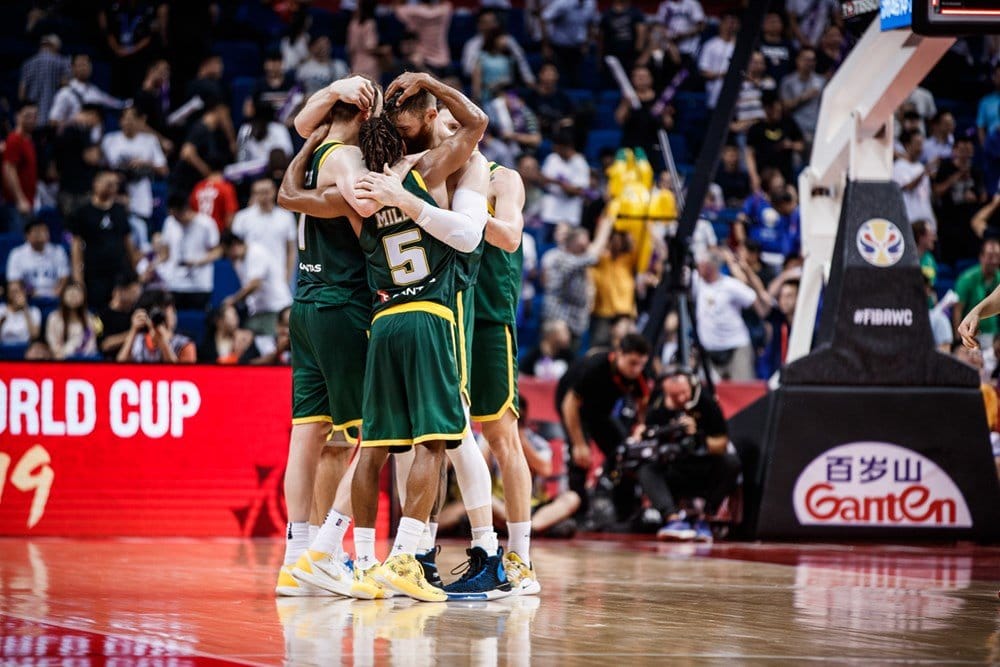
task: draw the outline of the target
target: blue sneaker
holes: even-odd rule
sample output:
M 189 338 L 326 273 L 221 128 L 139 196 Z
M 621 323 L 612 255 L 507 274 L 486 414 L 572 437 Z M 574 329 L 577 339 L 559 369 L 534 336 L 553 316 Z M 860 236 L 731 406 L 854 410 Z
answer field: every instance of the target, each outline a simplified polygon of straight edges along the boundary
M 714 539 L 712 530 L 708 522 L 702 520 L 695 523 L 693 527 L 695 534 L 695 541 L 705 543 L 712 543 Z
M 697 534 L 688 521 L 684 520 L 678 519 L 669 522 L 657 532 L 657 539 L 664 541 L 691 541 L 695 539 Z
M 444 588 L 443 582 L 439 575 L 438 569 L 436 563 L 436 556 L 442 548 L 438 545 L 429 551 L 416 555 L 416 560 L 420 563 L 423 568 L 425 578 L 429 584 L 437 588 Z
M 469 560 L 451 572 L 456 575 L 465 566 L 465 570 L 460 579 L 444 587 L 449 600 L 491 600 L 510 596 L 513 588 L 508 580 L 502 558 L 503 550 L 499 549 L 497 555 L 489 556 L 482 547 L 474 547 L 466 550 Z

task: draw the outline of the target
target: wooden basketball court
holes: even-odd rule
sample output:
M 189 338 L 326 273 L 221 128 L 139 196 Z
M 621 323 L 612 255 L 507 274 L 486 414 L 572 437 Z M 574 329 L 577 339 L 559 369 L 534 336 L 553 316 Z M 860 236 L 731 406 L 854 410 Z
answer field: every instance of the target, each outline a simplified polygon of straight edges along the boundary
M 278 540 L 116 540 L 0 539 L 0 583 L 2 587 L 0 654 L 9 665 L 224 665 L 478 665 L 795 664 L 825 660 L 868 665 L 893 663 L 978 664 L 1000 662 L 1000 549 L 968 546 L 777 545 L 773 544 L 665 545 L 642 540 L 537 542 L 532 551 L 544 588 L 539 598 L 511 598 L 491 602 L 426 604 L 399 599 L 369 602 L 332 598 L 275 598 L 272 589 L 283 543 Z M 440 559 L 444 574 L 463 559 L 463 544 L 447 543 Z

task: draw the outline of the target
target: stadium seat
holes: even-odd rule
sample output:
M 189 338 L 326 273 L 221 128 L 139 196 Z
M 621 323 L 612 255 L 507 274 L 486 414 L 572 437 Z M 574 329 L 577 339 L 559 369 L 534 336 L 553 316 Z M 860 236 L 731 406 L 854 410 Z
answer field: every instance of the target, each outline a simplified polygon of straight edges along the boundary
M 227 82 L 231 82 L 240 77 L 255 77 L 260 74 L 262 66 L 260 48 L 256 43 L 245 41 L 222 41 L 214 43 L 213 52 L 221 57 L 224 65 L 224 78 Z
M 593 104 L 594 100 L 594 94 L 592 90 L 586 89 L 565 89 L 565 93 L 570 99 L 574 107 L 579 107 Z
M 466 10 L 457 10 L 452 17 L 447 38 L 452 59 L 455 60 L 460 60 L 465 43 L 475 36 L 477 19 L 476 15 Z
M 214 278 L 211 302 L 212 307 L 218 307 L 226 297 L 232 295 L 240 289 L 240 281 L 234 270 L 231 262 L 226 259 L 219 259 L 214 262 Z
M 0 346 L 0 360 L 8 361 L 11 360 L 23 360 L 28 347 L 28 344 L 5 344 Z
M 328 10 L 321 8 L 309 8 L 308 11 L 311 21 L 309 32 L 312 35 L 320 36 L 324 35 L 330 37 L 332 41 L 335 30 L 335 15 Z
M 935 290 L 936 294 L 939 299 L 943 298 L 946 293 L 954 287 L 954 280 L 950 279 L 943 279 L 939 278 L 935 284 Z
M 12 249 L 25 242 L 22 234 L 14 232 L 0 234 L 0 269 L 6 270 L 7 258 Z
M 692 160 L 689 152 L 688 143 L 686 138 L 683 134 L 675 133 L 670 133 L 668 136 L 669 143 L 675 163 L 688 163 Z
M 600 152 L 604 148 L 618 149 L 621 145 L 622 133 L 620 129 L 610 129 L 606 130 L 595 130 L 589 133 L 586 146 L 585 155 L 588 161 L 593 165 L 598 165 Z
M 177 331 L 191 338 L 196 344 L 200 343 L 204 335 L 207 314 L 201 310 L 179 310 L 177 313 Z
M 603 90 L 597 92 L 597 99 L 599 105 L 607 104 L 613 107 L 617 107 L 621 100 L 622 96 L 619 90 Z
M 529 48 L 532 40 L 528 36 L 525 18 L 525 11 L 521 8 L 511 8 L 507 13 L 506 27 L 509 33 L 514 40 L 525 49 Z
M 952 266 L 941 262 L 937 267 L 937 280 L 953 280 L 956 278 L 956 274 Z
M 955 266 L 955 273 L 956 277 L 961 276 L 961 274 L 971 267 L 977 264 L 978 260 L 974 258 L 970 258 L 966 259 L 961 259 L 956 261 Z

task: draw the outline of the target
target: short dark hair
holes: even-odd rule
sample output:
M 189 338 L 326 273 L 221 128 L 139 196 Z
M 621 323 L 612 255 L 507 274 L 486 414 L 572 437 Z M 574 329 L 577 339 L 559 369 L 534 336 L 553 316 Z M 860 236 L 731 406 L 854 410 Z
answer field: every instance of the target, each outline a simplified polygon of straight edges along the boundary
M 37 226 L 43 226 L 47 227 L 47 223 L 42 219 L 38 217 L 30 217 L 25 221 L 24 228 L 24 234 L 27 235 L 29 231 L 33 228 Z
M 168 291 L 161 289 L 148 289 L 140 297 L 136 305 L 137 309 L 149 310 L 155 307 L 164 308 L 169 307 L 174 305 L 174 299 L 172 294 Z
M 652 350 L 649 341 L 639 333 L 633 332 L 625 335 L 621 340 L 618 347 L 619 351 L 623 354 L 638 354 L 644 356 L 648 356 Z
M 781 288 L 783 288 L 786 286 L 793 286 L 798 290 L 800 286 L 800 280 L 796 278 L 791 278 L 793 279 L 788 279 L 783 282 L 779 288 L 779 293 Z
M 32 99 L 25 99 L 17 104 L 14 111 L 18 113 L 28 107 L 39 107 L 39 103 Z
M 915 110 L 906 110 L 902 116 L 903 120 L 909 120 L 911 121 L 922 120 L 920 113 Z
M 175 211 L 182 210 L 189 207 L 189 195 L 179 191 L 174 191 L 169 194 L 167 202 L 167 207 L 168 211 Z
M 231 229 L 227 229 L 220 235 L 220 246 L 227 250 L 234 245 L 239 244 L 244 244 L 245 242 L 243 238 L 235 233 Z
M 420 116 L 428 109 L 436 106 L 436 100 L 433 95 L 426 91 L 422 91 L 405 99 L 407 100 L 400 101 L 402 91 L 400 91 L 385 100 L 385 105 L 384 110 L 391 120 L 395 120 L 398 115 L 405 112 Z
M 138 274 L 132 269 L 122 271 L 115 275 L 113 286 L 115 288 L 124 288 L 140 281 Z
M 905 147 L 909 145 L 915 137 L 919 136 L 922 137 L 923 133 L 918 130 L 904 130 L 899 137 L 900 144 Z

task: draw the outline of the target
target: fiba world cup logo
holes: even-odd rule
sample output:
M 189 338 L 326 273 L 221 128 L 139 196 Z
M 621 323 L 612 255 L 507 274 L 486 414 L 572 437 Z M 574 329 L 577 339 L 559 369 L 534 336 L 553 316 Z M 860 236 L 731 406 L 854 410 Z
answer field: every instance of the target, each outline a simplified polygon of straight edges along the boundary
M 882 268 L 894 265 L 902 258 L 905 244 L 901 230 L 893 223 L 884 219 L 872 219 L 862 224 L 857 235 L 857 249 L 866 262 L 874 266 Z

